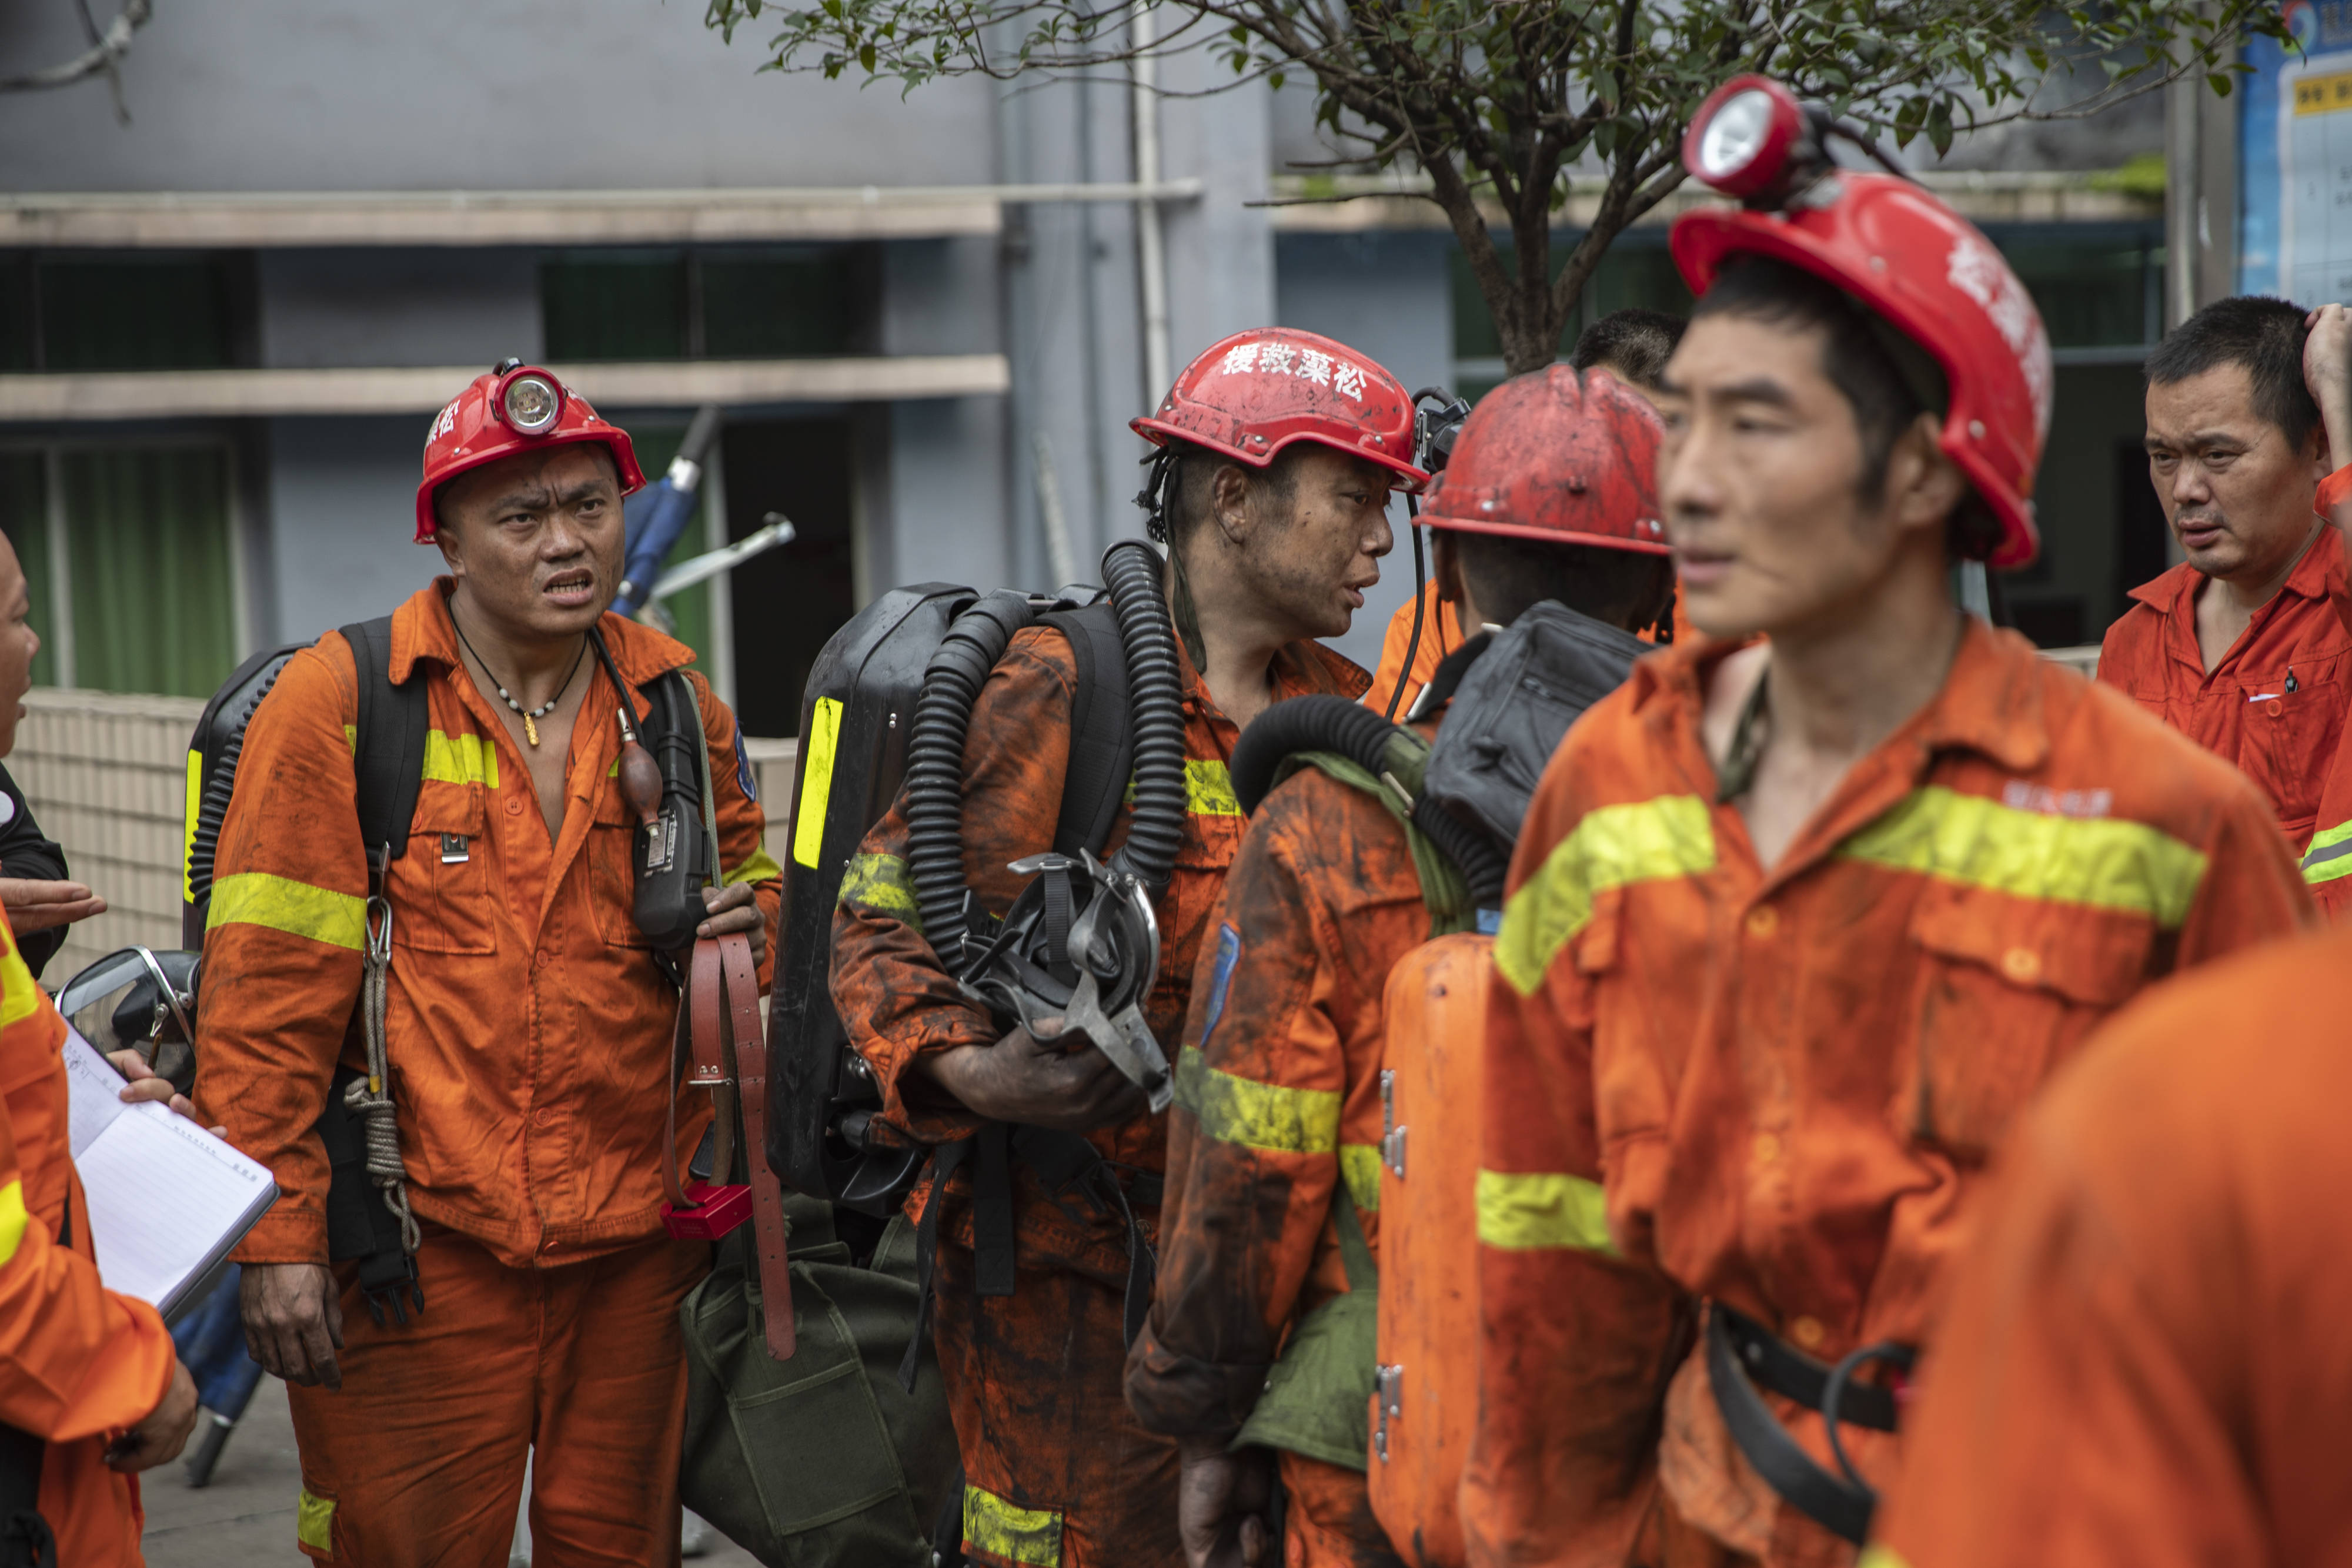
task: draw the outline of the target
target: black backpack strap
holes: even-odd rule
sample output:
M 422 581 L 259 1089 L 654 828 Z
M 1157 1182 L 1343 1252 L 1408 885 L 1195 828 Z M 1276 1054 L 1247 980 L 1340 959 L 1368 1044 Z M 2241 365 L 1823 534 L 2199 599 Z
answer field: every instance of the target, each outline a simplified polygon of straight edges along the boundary
M 1054 845 L 1055 852 L 1075 856 L 1081 849 L 1100 854 L 1125 796 L 1133 768 L 1134 735 L 1126 658 L 1114 609 L 1108 600 L 1098 603 L 1040 617 L 1040 623 L 1055 627 L 1070 642 L 1075 654 L 1077 680 L 1073 701 L 1070 753 Z
M 388 848 L 388 859 L 404 855 L 420 789 L 429 718 L 427 683 L 413 679 L 401 686 L 391 684 L 391 619 L 385 617 L 341 627 L 353 656 L 357 679 L 357 721 L 354 762 L 357 789 L 357 816 L 372 867 L 377 850 Z

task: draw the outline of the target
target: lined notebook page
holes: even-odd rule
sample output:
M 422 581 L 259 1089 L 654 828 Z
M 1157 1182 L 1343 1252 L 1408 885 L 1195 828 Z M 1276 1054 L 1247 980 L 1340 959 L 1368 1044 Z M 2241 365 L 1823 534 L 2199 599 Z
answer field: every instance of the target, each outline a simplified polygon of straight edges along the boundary
M 269 1172 L 200 1126 L 159 1103 L 124 1104 L 118 1097 L 126 1082 L 82 1037 L 69 1028 L 64 1058 L 69 1086 L 69 1141 L 72 1156 L 84 1187 L 100 1274 L 107 1288 L 150 1301 L 170 1318 L 274 1201 L 278 1193 Z

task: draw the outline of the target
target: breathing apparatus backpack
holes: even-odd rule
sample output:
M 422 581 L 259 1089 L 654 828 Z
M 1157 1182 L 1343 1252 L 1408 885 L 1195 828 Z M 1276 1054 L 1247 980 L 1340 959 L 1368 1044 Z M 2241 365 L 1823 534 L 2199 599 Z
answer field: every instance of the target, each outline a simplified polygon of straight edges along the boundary
M 1508 630 L 1475 638 L 1442 664 L 1411 717 L 1444 713 L 1433 742 L 1367 709 L 1329 697 L 1297 698 L 1271 708 L 1243 735 L 1232 762 L 1236 795 L 1248 811 L 1288 774 L 1310 765 L 1381 800 L 1409 834 L 1432 935 L 1393 965 L 1385 985 L 1379 1189 L 1382 1255 L 1375 1271 L 1344 1183 L 1335 1197 L 1351 1289 L 1309 1312 L 1292 1333 L 1239 1440 L 1292 1448 L 1367 1471 L 1371 1505 L 1396 1550 L 1412 1568 L 1452 1568 L 1466 1561 L 1455 1500 L 1476 1409 L 1475 1181 L 1486 996 L 1509 857 L 1535 786 L 1574 718 L 1622 681 L 1646 643 L 1549 601 L 1530 608 Z
M 371 1174 L 368 1121 L 374 1118 L 391 1136 L 389 1078 L 337 1063 L 316 1129 L 331 1163 L 326 1213 L 330 1260 L 358 1260 L 360 1285 L 377 1321 L 425 1305 L 414 1261 L 415 1232 L 403 1193 L 383 1174 L 397 1157 L 380 1147 Z M 654 823 L 637 828 L 633 917 L 657 946 L 688 941 L 704 913 L 699 889 L 716 880 L 717 851 L 705 820 L 699 712 L 688 681 L 675 670 L 642 687 L 651 710 L 635 730 L 661 773 L 660 806 Z M 390 965 L 390 943 L 377 939 L 374 906 L 383 903 L 386 867 L 405 853 L 421 787 L 429 724 L 426 683 L 415 677 L 398 685 L 390 681 L 391 617 L 341 627 L 354 659 L 358 719 L 353 744 L 357 821 L 370 864 L 368 965 L 376 971 Z M 183 1026 L 192 1028 L 201 995 L 200 956 L 215 879 L 215 856 L 248 726 L 292 656 L 315 643 L 306 641 L 257 653 L 236 668 L 206 705 L 189 744 L 184 852 L 183 955 L 161 955 L 164 972 L 188 974 Z M 373 1055 L 382 1052 L 381 1016 L 362 1021 Z M 616 686 L 622 683 L 599 634 L 592 643 Z M 675 983 L 675 957 L 661 951 L 656 956 Z M 363 985 L 362 1015 L 372 1007 Z
M 922 929 L 947 969 L 1006 1027 L 1057 1013 L 1087 1034 L 1161 1108 L 1173 1092 L 1170 1066 L 1140 1014 L 1160 957 L 1151 895 L 1168 883 L 1183 830 L 1185 806 L 1181 678 L 1155 551 L 1130 540 L 1106 552 L 1104 594 L 1087 602 L 927 583 L 886 593 L 825 645 L 805 690 L 784 932 L 770 1016 L 782 1104 L 770 1134 L 769 1161 L 786 1185 L 877 1218 L 893 1213 L 931 1152 L 896 1138 L 874 1118 L 881 1099 L 830 999 L 831 926 L 842 879 L 866 832 L 904 792 L 909 864 Z M 1069 762 L 1053 848 L 1013 868 L 1034 878 L 1000 923 L 982 909 L 963 878 L 962 760 L 971 714 L 981 687 L 1017 632 L 1033 623 L 1052 626 L 1068 639 L 1077 661 Z M 1126 841 L 1107 862 L 1100 857 L 1132 777 L 1134 807 Z

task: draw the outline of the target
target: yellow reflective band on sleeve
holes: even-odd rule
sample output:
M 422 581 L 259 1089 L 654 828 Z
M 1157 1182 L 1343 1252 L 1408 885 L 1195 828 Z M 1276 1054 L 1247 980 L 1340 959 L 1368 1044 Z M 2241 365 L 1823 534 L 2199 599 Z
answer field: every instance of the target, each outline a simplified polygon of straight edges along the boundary
M 1856 1563 L 1856 1568 L 1911 1568 L 1906 1560 L 1891 1548 L 1882 1543 L 1873 1543 L 1863 1552 Z
M 1227 764 L 1222 760 L 1188 758 L 1185 763 L 1187 811 L 1195 815 L 1241 817 L 1244 815 L 1237 798 Z
M 899 856 L 862 852 L 854 857 L 840 883 L 837 904 L 901 921 L 920 935 L 922 923 L 908 862 Z
M 726 885 L 781 879 L 783 874 L 782 868 L 762 844 L 741 864 L 725 873 L 722 880 Z
M 0 929 L 0 1031 L 34 1015 L 40 1008 L 45 994 L 24 961 L 13 935 Z
M 2316 885 L 2352 873 L 2352 821 L 2315 832 L 2300 862 L 2301 874 L 2307 884 Z
M 346 737 L 347 748 L 352 757 L 356 758 L 356 747 L 358 730 L 356 725 L 346 725 L 341 727 Z
M 1481 1168 L 1475 1178 L 1475 1198 L 1478 1239 L 1482 1244 L 1504 1250 L 1573 1249 L 1613 1255 L 1617 1252 L 1607 1228 L 1604 1191 L 1600 1183 L 1564 1173 L 1502 1173 Z
M 2077 904 L 2144 915 L 2167 931 L 2183 925 L 2207 865 L 2207 855 L 2148 825 L 2113 818 L 2085 819 L 2019 809 L 1988 798 L 1932 785 L 1914 791 L 1880 818 L 1846 840 L 1835 852 L 1842 857 L 2033 900 Z
M 267 873 L 245 873 L 221 878 L 215 884 L 207 921 L 207 931 L 234 924 L 250 924 L 357 952 L 365 946 L 364 899 L 359 895 L 342 894 Z
M 467 785 L 478 783 L 491 789 L 499 788 L 499 777 L 495 745 L 472 733 L 451 736 L 438 729 L 427 733 L 421 777 L 425 780 Z
M 11 1180 L 0 1188 L 0 1266 L 4 1266 L 14 1258 L 28 1228 L 29 1217 L 24 1197 L 21 1180 Z
M 183 873 L 183 902 L 194 902 L 192 873 L 203 781 L 203 757 L 201 751 L 191 750 L 187 758 L 184 801 Z
M 820 697 L 814 704 L 808 734 L 802 742 L 805 759 L 793 826 L 793 854 L 796 862 L 811 869 L 818 868 L 844 705 L 835 698 Z
M 1717 862 L 1706 803 L 1695 794 L 1596 808 L 1586 814 L 1507 904 L 1495 950 L 1496 968 L 1522 995 L 1533 995 L 1558 952 L 1590 921 L 1597 893 L 1634 883 L 1702 874 Z
M 1367 1145 L 1343 1144 L 1339 1150 L 1341 1177 L 1359 1209 L 1365 1212 L 1377 1212 L 1380 1201 L 1379 1175 L 1381 1166 L 1379 1148 Z
M 300 1545 L 320 1552 L 332 1553 L 331 1524 L 336 1507 L 335 1500 L 318 1497 L 305 1488 L 299 1492 L 297 1522 L 298 1539 Z
M 962 1521 L 966 1551 L 977 1550 L 1032 1568 L 1060 1568 L 1063 1517 L 1059 1511 L 1021 1509 L 978 1487 L 966 1484 Z
M 1175 1098 L 1197 1117 L 1204 1134 L 1233 1145 L 1272 1152 L 1328 1155 L 1338 1150 L 1341 1096 L 1334 1092 L 1292 1089 L 1240 1077 L 1208 1066 L 1198 1047 L 1185 1047 L 1180 1054 Z

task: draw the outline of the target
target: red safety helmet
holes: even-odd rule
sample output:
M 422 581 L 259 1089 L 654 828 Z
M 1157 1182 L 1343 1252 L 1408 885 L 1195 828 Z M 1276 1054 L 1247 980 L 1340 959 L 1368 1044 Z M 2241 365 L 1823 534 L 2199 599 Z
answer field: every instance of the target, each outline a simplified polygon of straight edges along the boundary
M 510 359 L 477 379 L 433 418 L 424 453 L 422 478 L 416 495 L 416 543 L 430 542 L 437 529 L 433 500 L 436 488 L 459 475 L 519 452 L 562 444 L 597 442 L 605 444 L 615 464 L 624 497 L 646 484 L 627 434 L 602 419 L 583 397 L 563 385 L 551 371 Z
M 1377 463 L 1397 475 L 1397 488 L 1418 493 L 1430 476 L 1414 464 L 1414 410 L 1412 399 L 1396 379 L 1374 361 L 1331 340 L 1296 329 L 1270 328 L 1240 332 L 1213 346 L 1183 371 L 1154 415 L 1134 419 L 1130 427 L 1158 446 L 1178 438 L 1262 469 L 1296 441 L 1310 441 Z
M 2048 337 L 2030 292 L 1983 234 L 1917 183 L 1897 176 L 1835 167 L 1821 147 L 1821 126 L 1780 82 L 1745 75 L 1723 85 L 1701 106 L 1682 144 L 1684 163 L 1697 179 L 1744 202 L 1740 210 L 1709 209 L 1685 213 L 1671 227 L 1670 250 L 1692 290 L 1704 294 L 1727 257 L 1745 252 L 1773 256 L 1834 282 L 1927 351 L 1945 372 L 1949 402 L 1939 443 L 1997 517 L 2003 533 L 1989 564 L 2006 569 L 2030 563 L 2040 547 L 2031 496 L 2049 426 L 2054 378 Z
M 1583 374 L 1556 363 L 1546 370 L 1511 379 L 1487 393 L 1470 413 L 1419 517 L 1432 527 L 1664 555 L 1668 552 L 1657 497 L 1656 462 L 1662 430 L 1658 416 L 1646 400 L 1604 371 Z

